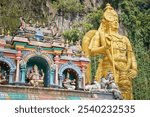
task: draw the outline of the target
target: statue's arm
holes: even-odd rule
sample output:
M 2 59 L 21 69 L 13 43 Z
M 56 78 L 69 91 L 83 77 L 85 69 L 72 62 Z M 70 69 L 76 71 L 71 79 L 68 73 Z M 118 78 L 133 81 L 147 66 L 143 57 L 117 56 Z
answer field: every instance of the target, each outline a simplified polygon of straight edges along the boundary
M 94 38 L 93 41 L 91 50 L 91 54 L 94 55 L 105 54 L 106 48 L 107 48 L 106 45 L 104 34 L 105 33 L 99 33 L 101 32 L 97 31 L 94 37 L 92 38 Z
M 128 74 L 129 77 L 127 78 L 131 79 L 135 78 L 137 75 L 138 70 L 137 69 L 137 61 L 136 61 L 134 53 L 132 51 L 131 56 L 131 66 L 129 70 L 129 76 Z
M 137 75 L 137 64 L 135 56 L 133 51 L 132 48 L 131 44 L 128 38 L 126 38 L 127 42 L 127 44 L 128 54 L 127 52 L 128 62 L 127 66 L 129 69 L 128 78 L 131 79 L 135 78 Z

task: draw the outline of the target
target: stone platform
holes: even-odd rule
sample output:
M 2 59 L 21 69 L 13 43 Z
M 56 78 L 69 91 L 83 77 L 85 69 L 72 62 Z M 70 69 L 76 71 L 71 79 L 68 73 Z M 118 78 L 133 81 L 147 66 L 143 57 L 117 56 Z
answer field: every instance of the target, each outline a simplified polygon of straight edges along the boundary
M 0 85 L 0 100 L 114 100 L 113 97 L 114 96 L 110 93 L 102 92 L 97 93 L 87 92 L 78 90 L 74 90 L 58 89 L 54 88 L 36 87 L 19 86 L 13 85 Z

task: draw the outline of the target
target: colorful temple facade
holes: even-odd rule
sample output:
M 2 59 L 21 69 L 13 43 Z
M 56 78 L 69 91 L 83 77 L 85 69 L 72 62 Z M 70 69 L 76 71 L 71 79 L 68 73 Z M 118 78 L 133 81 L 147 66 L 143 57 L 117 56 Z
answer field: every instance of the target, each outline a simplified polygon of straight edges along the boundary
M 76 45 L 70 44 L 66 41 L 60 36 L 58 34 L 58 30 L 55 23 L 55 27 L 50 27 L 30 26 L 31 25 L 25 23 L 21 17 L 21 24 L 22 24 L 18 31 L 15 34 L 15 36 L 10 36 L 9 33 L 7 35 L 1 34 L 0 37 L 0 84 L 6 85 L 7 84 L 12 84 L 30 86 L 30 85 L 34 86 L 55 87 L 62 87 L 64 80 L 66 77 L 75 82 L 75 89 L 83 89 L 83 88 L 85 84 L 85 70 L 86 66 L 89 62 L 89 59 L 85 57 L 81 50 L 81 47 L 78 41 Z

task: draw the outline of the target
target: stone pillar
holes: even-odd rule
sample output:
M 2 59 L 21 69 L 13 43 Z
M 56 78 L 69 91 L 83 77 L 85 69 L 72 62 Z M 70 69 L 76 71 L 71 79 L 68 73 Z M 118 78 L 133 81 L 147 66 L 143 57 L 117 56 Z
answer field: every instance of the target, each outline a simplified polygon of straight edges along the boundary
M 85 88 L 85 67 L 82 67 L 82 86 L 84 90 Z
M 9 84 L 13 83 L 14 79 L 13 78 L 14 72 L 11 68 L 10 70 L 9 77 Z
M 78 88 L 80 89 L 84 88 L 83 87 L 82 79 L 80 77 L 78 80 Z
M 55 84 L 58 85 L 58 65 L 56 63 L 56 67 L 55 76 Z
M 50 80 L 49 84 L 52 85 L 54 84 L 54 73 L 55 73 L 53 69 L 51 69 L 50 74 Z
M 58 69 L 59 59 L 60 61 L 59 55 L 56 55 L 54 58 L 55 63 L 56 67 L 55 76 L 55 84 L 58 85 Z
M 18 49 L 17 52 L 16 56 L 17 64 L 16 75 L 15 82 L 19 82 L 19 76 L 20 66 L 19 68 L 20 63 L 19 63 L 21 58 L 22 52 L 21 54 L 21 50 Z
M 59 75 L 59 86 L 61 86 L 62 88 L 63 77 L 60 77 Z
M 21 83 L 25 83 L 25 74 L 26 70 L 27 69 L 23 68 L 21 70 L 21 80 L 20 78 Z

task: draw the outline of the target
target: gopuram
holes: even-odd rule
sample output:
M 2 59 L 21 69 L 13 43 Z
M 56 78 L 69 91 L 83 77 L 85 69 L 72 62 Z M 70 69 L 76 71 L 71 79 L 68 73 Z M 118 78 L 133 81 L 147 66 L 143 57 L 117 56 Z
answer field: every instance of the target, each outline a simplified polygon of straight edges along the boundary
M 0 99 L 132 99 L 132 80 L 137 74 L 137 67 L 136 62 L 129 39 L 127 37 L 123 36 L 118 33 L 118 15 L 111 6 L 107 3 L 102 21 L 98 30 L 92 30 L 86 33 L 82 41 L 82 48 L 80 45 L 80 41 L 78 41 L 73 44 L 67 40 L 64 39 L 59 32 L 59 28 L 55 22 L 53 22 L 48 26 L 41 25 L 37 24 L 32 24 L 26 23 L 22 17 L 20 17 L 21 26 L 19 28 L 12 37 L 9 33 L 5 34 L 3 30 L 0 36 Z M 89 57 L 91 56 L 100 55 L 101 53 L 104 57 L 100 59 L 98 67 L 95 78 L 91 80 L 91 65 Z

